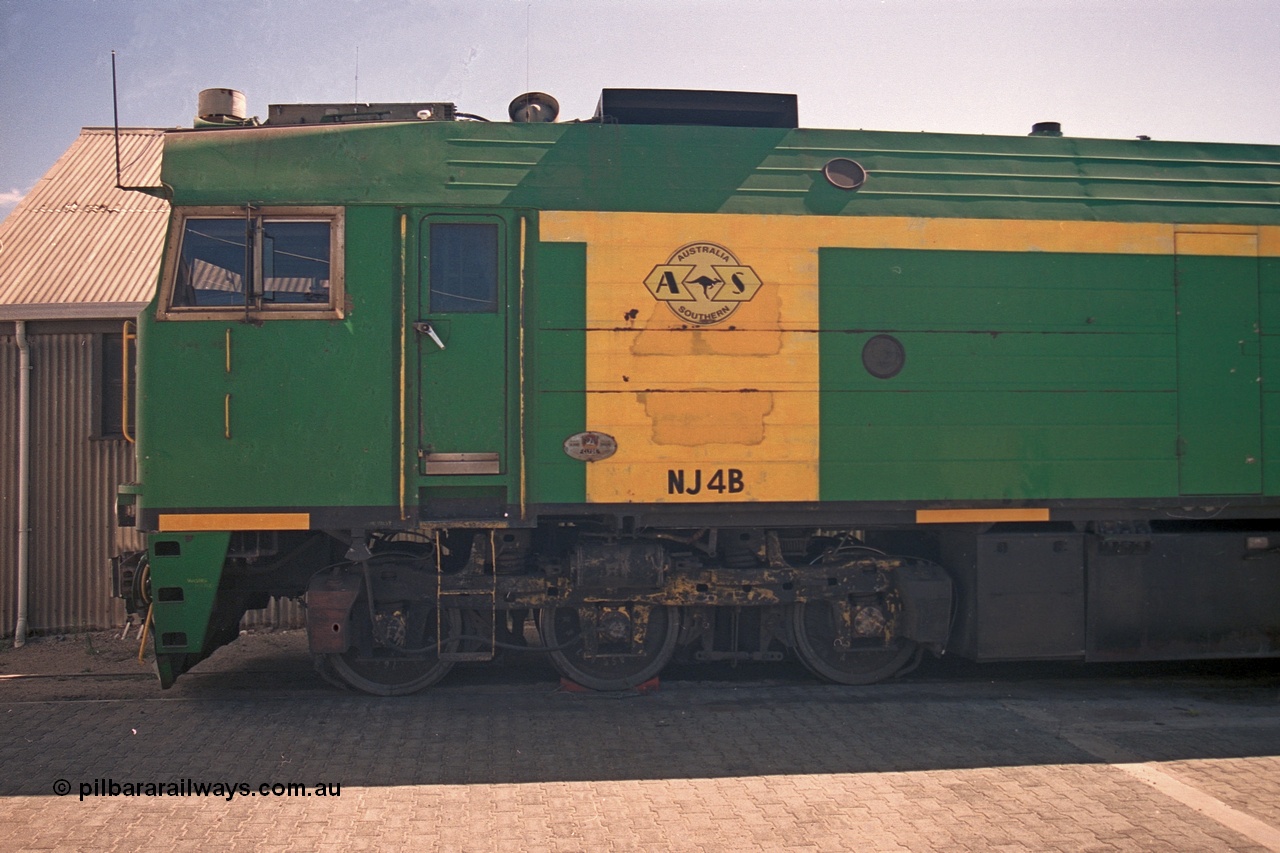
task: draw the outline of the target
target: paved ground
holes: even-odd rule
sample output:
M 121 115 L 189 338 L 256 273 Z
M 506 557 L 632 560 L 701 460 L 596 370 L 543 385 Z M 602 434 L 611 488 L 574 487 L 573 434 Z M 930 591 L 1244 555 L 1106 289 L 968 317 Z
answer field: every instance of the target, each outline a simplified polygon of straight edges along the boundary
M 300 634 L 246 636 L 163 693 L 110 637 L 51 641 L 0 655 L 0 849 L 21 850 L 334 850 L 392 848 L 434 850 L 1071 850 L 1280 850 L 1280 667 L 1274 663 L 1138 668 L 925 666 L 902 682 L 856 689 L 818 685 L 792 666 L 739 670 L 675 669 L 652 696 L 566 694 L 543 664 L 527 660 L 453 673 L 445 683 L 419 696 L 381 700 L 337 691 L 311 674 Z M 271 796 L 269 786 L 302 783 L 310 796 Z M 222 782 L 234 793 L 196 797 L 193 786 Z M 174 795 L 125 796 L 149 788 Z

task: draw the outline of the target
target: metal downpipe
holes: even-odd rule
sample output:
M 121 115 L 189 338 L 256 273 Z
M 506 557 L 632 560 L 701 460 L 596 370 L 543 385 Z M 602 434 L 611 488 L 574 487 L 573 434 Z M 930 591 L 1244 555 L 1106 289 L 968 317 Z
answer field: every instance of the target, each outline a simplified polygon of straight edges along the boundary
M 30 378 L 31 368 L 30 349 L 25 321 L 18 319 L 15 323 L 16 340 L 19 350 L 19 394 L 18 407 L 19 427 L 18 500 L 17 615 L 15 629 L 14 648 L 24 647 L 28 630 L 28 612 L 30 521 L 29 517 L 30 453 Z

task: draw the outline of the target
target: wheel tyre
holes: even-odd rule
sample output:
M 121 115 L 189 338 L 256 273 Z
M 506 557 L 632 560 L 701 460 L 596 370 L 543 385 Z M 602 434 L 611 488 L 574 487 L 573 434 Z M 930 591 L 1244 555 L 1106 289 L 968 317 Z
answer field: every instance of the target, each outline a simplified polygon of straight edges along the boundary
M 549 653 L 553 664 L 566 679 L 587 688 L 600 691 L 615 691 L 632 689 L 657 676 L 673 656 L 679 633 L 679 610 L 673 607 L 654 607 L 650 617 L 647 636 L 654 639 L 652 643 L 646 642 L 646 654 L 639 658 L 615 658 L 611 663 L 607 657 L 583 658 L 581 645 L 571 645 L 579 634 L 576 607 L 547 607 L 540 610 L 538 621 L 541 640 L 545 647 L 558 650 Z
M 387 655 L 384 659 L 362 659 L 357 657 L 357 651 L 353 648 L 344 653 L 328 655 L 328 661 L 334 673 L 343 683 L 368 694 L 382 696 L 409 695 L 436 683 L 453 668 L 453 661 L 443 661 L 434 656 L 415 659 Z M 443 630 L 446 651 L 456 651 L 460 641 L 447 639 L 462 635 L 462 617 L 458 609 L 445 610 Z M 432 619 L 427 623 L 434 626 L 436 620 Z
M 889 644 L 841 653 L 833 649 L 834 631 L 834 609 L 830 603 L 821 601 L 794 605 L 793 611 L 793 631 L 797 655 L 806 668 L 819 677 L 832 682 L 849 685 L 867 685 L 887 679 L 907 665 L 916 653 L 917 645 L 914 641 L 900 637 L 893 638 Z

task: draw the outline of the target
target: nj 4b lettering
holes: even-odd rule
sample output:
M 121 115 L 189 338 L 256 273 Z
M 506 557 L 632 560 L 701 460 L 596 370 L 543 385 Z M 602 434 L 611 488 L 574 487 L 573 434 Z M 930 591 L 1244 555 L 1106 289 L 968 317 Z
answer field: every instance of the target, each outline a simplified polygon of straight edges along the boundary
M 706 473 L 705 478 L 703 469 L 693 469 L 689 471 L 682 469 L 668 469 L 668 495 L 697 495 L 703 492 L 710 492 L 734 494 L 743 492 L 745 488 L 743 471 L 735 468 L 715 469 Z

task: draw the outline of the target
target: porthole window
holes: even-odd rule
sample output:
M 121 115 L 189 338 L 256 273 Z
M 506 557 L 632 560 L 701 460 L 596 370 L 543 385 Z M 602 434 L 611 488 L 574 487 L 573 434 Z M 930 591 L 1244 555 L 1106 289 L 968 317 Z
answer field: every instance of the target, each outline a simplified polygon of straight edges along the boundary
M 833 158 L 826 163 L 823 168 L 823 175 L 832 186 L 842 190 L 853 191 L 861 188 L 867 179 L 868 175 L 865 169 L 856 161 L 846 158 Z

